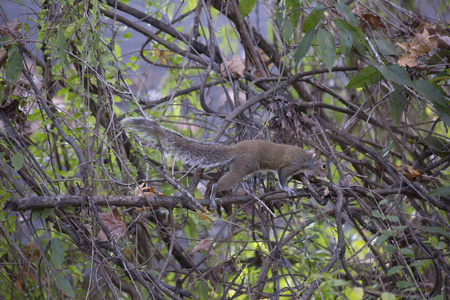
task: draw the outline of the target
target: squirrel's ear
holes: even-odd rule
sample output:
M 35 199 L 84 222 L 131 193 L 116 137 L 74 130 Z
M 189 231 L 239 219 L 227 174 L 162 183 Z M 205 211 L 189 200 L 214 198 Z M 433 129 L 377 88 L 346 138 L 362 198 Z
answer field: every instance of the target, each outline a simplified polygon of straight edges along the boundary
M 318 160 L 320 158 L 321 154 L 320 150 L 313 148 L 309 151 L 312 152 L 313 152 L 313 158 L 314 160 Z
M 315 159 L 316 159 L 317 153 L 316 154 L 316 149 L 312 148 L 311 149 L 306 152 L 308 152 L 312 154 L 312 158 Z

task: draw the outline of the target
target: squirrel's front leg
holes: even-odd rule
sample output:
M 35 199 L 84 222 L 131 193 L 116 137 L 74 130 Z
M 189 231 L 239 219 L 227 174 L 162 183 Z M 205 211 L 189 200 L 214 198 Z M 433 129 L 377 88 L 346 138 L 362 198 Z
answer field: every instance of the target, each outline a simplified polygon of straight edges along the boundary
M 279 183 L 280 188 L 285 191 L 288 195 L 290 197 L 295 197 L 297 196 L 296 191 L 292 189 L 287 186 L 287 182 L 288 178 L 293 174 L 290 173 L 296 173 L 294 172 L 288 168 L 280 168 L 277 173 L 278 177 Z

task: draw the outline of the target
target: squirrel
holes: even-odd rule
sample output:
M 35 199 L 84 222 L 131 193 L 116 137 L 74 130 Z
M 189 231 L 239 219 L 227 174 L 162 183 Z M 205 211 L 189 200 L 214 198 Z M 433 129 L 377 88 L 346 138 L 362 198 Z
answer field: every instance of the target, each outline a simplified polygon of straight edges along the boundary
M 245 177 L 257 171 L 264 170 L 271 170 L 277 172 L 280 188 L 287 192 L 290 197 L 295 196 L 295 192 L 286 185 L 289 177 L 299 173 L 315 176 L 325 177 L 327 173 L 327 166 L 321 158 L 318 151 L 307 151 L 295 146 L 274 143 L 263 140 L 245 140 L 230 146 L 220 144 L 200 142 L 183 136 L 178 133 L 160 126 L 157 122 L 142 118 L 127 118 L 120 122 L 134 132 L 145 141 L 156 141 L 156 148 L 166 151 L 182 160 L 186 164 L 203 168 L 216 167 L 223 165 L 229 165 L 229 170 L 212 186 L 210 198 L 210 206 L 211 210 L 216 210 L 215 196 L 218 191 L 231 189 Z

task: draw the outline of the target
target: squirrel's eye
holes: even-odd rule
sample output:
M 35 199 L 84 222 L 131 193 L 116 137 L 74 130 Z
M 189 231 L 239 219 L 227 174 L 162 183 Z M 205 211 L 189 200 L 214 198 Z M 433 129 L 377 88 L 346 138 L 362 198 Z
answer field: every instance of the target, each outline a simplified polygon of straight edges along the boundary
M 326 165 L 324 162 L 321 166 L 321 167 L 324 171 L 326 169 Z

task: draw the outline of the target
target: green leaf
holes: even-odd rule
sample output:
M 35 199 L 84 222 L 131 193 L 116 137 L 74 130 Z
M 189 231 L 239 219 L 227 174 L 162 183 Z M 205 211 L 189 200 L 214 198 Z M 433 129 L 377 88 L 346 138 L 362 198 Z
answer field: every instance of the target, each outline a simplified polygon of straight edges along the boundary
M 195 239 L 197 239 L 199 234 L 197 226 L 195 223 L 194 219 L 190 219 L 185 223 L 184 230 L 185 234 L 190 238 Z
M 381 300 L 396 300 L 396 298 L 395 294 L 390 293 L 386 292 L 385 292 L 381 294 Z
M 31 219 L 33 220 L 38 217 L 41 217 L 43 221 L 44 220 L 50 215 L 52 210 L 49 208 L 45 208 L 47 209 L 33 209 L 32 212 Z
M 440 111 L 441 115 L 440 116 L 442 121 L 449 127 L 450 127 L 450 113 L 445 112 L 448 110 L 440 108 L 438 108 L 442 110 Z
M 450 186 L 444 186 L 446 187 L 441 187 L 433 190 L 427 193 L 428 195 L 437 196 L 446 196 L 450 195 Z
M 96 32 L 95 35 L 95 36 L 94 40 L 92 44 L 92 48 L 94 51 L 98 49 L 99 49 L 99 47 L 101 40 L 101 36 L 100 32 Z
M 395 266 L 388 270 L 387 275 L 390 276 L 397 273 L 400 273 L 401 271 L 404 267 L 405 266 Z
M 375 67 L 382 73 L 382 74 L 385 78 L 394 82 L 400 85 L 413 86 L 413 82 L 412 82 L 408 73 L 404 68 L 397 65 L 379 65 Z
M 282 32 L 284 41 L 288 43 L 288 44 L 292 44 L 294 40 L 293 35 L 294 37 L 294 28 L 292 23 L 289 18 L 286 18 L 283 23 L 283 25 Z
M 23 167 L 24 163 L 24 158 L 23 154 L 19 153 L 16 153 L 15 155 L 11 157 L 11 164 L 16 172 L 20 170 Z
M 425 260 L 418 260 L 420 261 L 416 261 L 410 264 L 410 266 L 416 267 L 420 267 L 426 264 L 428 262 Z
M 319 50 L 326 67 L 327 67 L 329 71 L 330 73 L 334 64 L 335 56 L 336 56 L 335 41 L 334 37 L 330 32 L 320 29 L 319 30 L 317 34 L 317 39 L 319 46 Z
M 98 1 L 94 1 L 92 5 L 93 5 L 92 10 L 91 8 L 92 18 L 92 24 L 97 24 L 97 23 L 99 19 L 98 13 L 99 11 L 98 7 L 99 5 Z
M 351 25 L 343 19 L 335 18 L 333 21 L 338 29 L 342 31 L 348 31 L 352 36 L 353 41 L 353 45 L 361 55 L 365 55 L 366 51 L 367 53 L 366 47 L 367 43 L 365 34 L 362 31 L 359 27 L 355 27 Z
M 444 106 L 444 107 L 450 104 L 449 103 L 449 102 L 445 100 L 444 96 L 440 90 L 435 86 L 433 84 L 426 81 L 422 79 L 416 79 L 418 80 L 414 81 L 414 88 L 434 105 L 438 104 Z
M 64 260 L 64 251 L 63 249 L 61 240 L 58 238 L 54 238 L 56 239 L 51 240 L 50 248 L 51 254 L 51 260 L 57 269 L 62 269 Z
M 353 34 L 355 33 L 356 27 L 355 27 L 351 25 L 347 22 L 345 20 L 338 18 L 334 18 L 333 21 L 338 29 L 342 31 L 346 30 Z
M 353 42 L 353 37 L 351 33 L 347 30 L 343 30 L 342 32 L 341 30 L 340 39 L 341 43 L 340 50 L 341 53 L 346 56 L 350 54 L 352 48 Z
M 446 80 L 450 79 L 450 69 L 439 72 L 434 78 L 432 78 L 430 82 L 436 85 L 440 82 L 443 81 L 445 82 Z M 450 56 L 450 52 L 449 50 L 449 54 Z
M 398 126 L 404 111 L 406 110 L 407 106 L 407 100 L 405 96 L 405 92 L 404 89 L 400 88 L 396 88 L 394 92 L 392 93 L 390 102 L 391 116 L 395 124 Z
M 392 222 L 399 222 L 399 218 L 397 216 L 393 216 L 390 215 L 386 216 L 386 219 Z
M 58 288 L 59 288 L 70 297 L 75 297 L 76 295 L 71 285 L 71 284 L 67 278 L 60 276 L 62 277 L 58 277 L 56 281 Z
M 380 212 L 375 210 L 371 212 L 372 216 L 374 216 L 374 217 L 383 219 L 386 217 Z
M 359 88 L 366 86 L 370 86 L 376 83 L 381 79 L 381 75 L 379 71 L 376 69 L 370 66 L 368 66 L 355 75 L 350 81 L 347 85 L 346 88 L 350 89 Z
M 280 28 L 281 34 L 283 41 L 287 43 L 288 44 L 292 44 L 294 40 L 293 36 L 294 34 L 294 27 L 291 21 L 290 20 L 287 16 L 287 12 L 285 8 L 283 7 L 282 7 L 277 10 L 275 14 L 276 22 L 279 28 Z
M 396 251 L 399 249 L 395 246 L 389 245 L 383 245 L 383 250 L 386 251 L 390 251 L 388 252 L 392 251 Z
M 394 225 L 393 230 L 397 231 L 398 230 L 404 230 L 409 227 L 406 225 L 398 225 L 400 226 L 395 226 Z
M 289 13 L 289 18 L 294 26 L 296 28 L 301 17 L 302 12 L 301 5 L 300 1 L 296 0 L 287 0 L 285 1 L 287 10 L 291 13 Z
M 349 24 L 354 27 L 358 27 L 359 26 L 359 22 L 355 15 L 354 15 L 348 7 L 348 6 L 342 3 L 339 3 L 335 4 L 336 9 L 344 16 Z
M 8 80 L 13 82 L 17 81 L 23 69 L 23 58 L 16 44 L 12 44 L 8 52 L 8 58 L 6 63 L 5 72 L 5 78 Z
M 41 23 L 41 27 L 38 34 L 37 39 L 39 41 L 43 41 L 44 37 L 46 37 L 48 32 L 48 27 L 50 26 L 50 22 L 46 23 Z M 42 46 L 42 43 L 35 43 L 36 45 L 36 51 L 39 52 Z
M 340 279 L 329 278 L 330 281 L 332 282 L 333 286 L 343 286 L 348 284 L 348 282 L 346 280 Z
M 377 237 L 376 244 L 379 245 L 383 243 L 385 241 L 390 237 L 390 233 L 388 232 L 383 232 L 382 234 Z
M 304 21 L 302 30 L 304 33 L 309 31 L 315 28 L 320 21 L 324 13 L 325 9 L 323 5 L 317 5 L 311 12 L 308 17 Z
M 65 35 L 63 30 L 59 30 L 58 33 L 58 52 L 60 60 L 60 63 L 63 68 L 66 68 L 68 65 L 68 61 L 66 53 L 66 49 L 67 47 Z
M 400 55 L 399 51 L 397 51 L 393 44 L 389 41 L 381 40 L 382 39 L 377 39 L 376 42 L 377 45 L 381 54 L 386 56 L 389 55 Z
M 241 19 L 245 18 L 249 13 L 253 10 L 256 3 L 256 0 L 246 0 L 242 1 L 239 1 L 239 10 L 241 15 Z
M 427 64 L 428 66 L 438 64 L 442 64 L 446 57 L 450 55 L 450 50 L 439 50 L 441 51 L 436 51 L 430 58 L 427 62 Z
M 423 139 L 423 140 L 427 146 L 428 146 L 434 150 L 443 151 L 447 150 L 449 148 L 450 144 L 450 140 L 444 138 L 431 135 L 428 136 Z
M 443 230 L 442 228 L 438 227 L 426 227 L 425 230 L 431 233 L 437 233 L 444 236 L 448 238 L 450 238 L 450 233 Z
M 433 247 L 438 250 L 442 250 L 446 248 L 446 243 L 443 242 L 443 241 L 439 241 L 441 242 L 437 242 L 439 243 Z
M 405 281 L 397 281 L 396 284 L 397 287 L 400 288 L 407 288 L 413 286 L 414 284 L 413 282 Z
M 294 55 L 295 69 L 297 71 L 301 61 L 305 57 L 309 50 L 313 41 L 315 36 L 315 32 L 313 28 L 304 35 L 297 48 Z
M 392 148 L 394 144 L 393 141 L 391 141 L 380 151 L 380 155 L 383 157 L 386 157 L 389 152 Z
M 429 300 L 444 300 L 445 299 L 443 295 L 441 295 L 443 294 L 439 295 L 429 298 Z
M 414 257 L 414 253 L 411 249 L 407 248 L 401 248 L 400 251 L 404 256 L 413 257 Z
M 83 18 L 78 18 L 75 23 L 70 23 L 70 25 L 66 26 L 66 30 L 65 28 L 64 33 L 66 39 L 72 39 L 73 37 L 73 36 L 78 29 L 87 22 L 86 19 L 86 17 L 81 17 Z
M 363 299 L 364 295 L 364 289 L 360 287 L 355 287 L 353 288 L 352 288 L 347 292 L 344 294 L 346 295 L 348 299 L 360 300 Z
M 2 44 L 10 40 L 10 37 L 8 36 L 1 36 L 0 39 L 0 47 L 4 46 Z
M 449 147 L 450 149 L 450 141 L 441 137 L 434 136 L 430 135 L 422 139 L 421 142 L 426 145 L 431 149 L 438 155 L 442 157 L 446 155 L 450 154 Z

